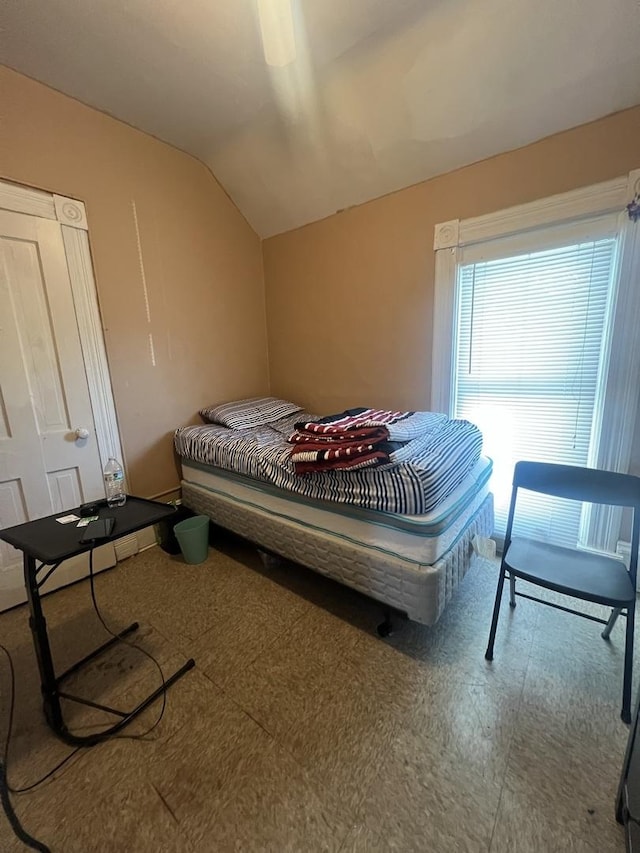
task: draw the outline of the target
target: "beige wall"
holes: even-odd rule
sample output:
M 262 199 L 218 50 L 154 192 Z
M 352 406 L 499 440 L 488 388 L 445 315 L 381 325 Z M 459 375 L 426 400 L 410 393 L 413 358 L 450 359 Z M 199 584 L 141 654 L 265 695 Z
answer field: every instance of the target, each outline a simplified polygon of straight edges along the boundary
M 188 155 L 0 66 L 0 177 L 81 199 L 87 204 L 92 250 L 110 368 L 131 490 L 144 495 L 161 494 L 179 482 L 170 439 L 175 426 L 192 421 L 202 403 L 266 392 L 271 377 L 271 390 L 321 413 L 361 404 L 406 408 L 429 407 L 434 264 L 433 227 L 437 222 L 477 215 L 621 175 L 640 166 L 640 106 L 392 194 L 266 241 L 264 247 L 206 168 Z M 152 323 L 147 322 L 131 203 L 136 202 Z M 153 335 L 156 364 L 151 364 L 149 333 Z M 265 329 L 263 261 L 267 296 Z
M 205 167 L 194 158 L 10 70 L 0 67 L 0 177 L 80 199 L 86 203 L 99 300 L 130 489 L 140 495 L 156 495 L 177 486 L 178 476 L 172 450 L 172 433 L 176 426 L 194 420 L 198 407 L 209 402 L 265 392 L 269 388 L 261 249 L 259 239 Z M 132 210 L 132 199 L 137 207 L 151 321 L 147 318 Z M 156 365 L 152 365 L 148 333 L 153 335 Z
M 436 178 L 263 242 L 272 393 L 293 399 L 321 414 L 360 404 L 403 409 L 428 408 L 430 402 L 432 325 L 434 278 L 433 232 L 435 223 L 479 215 L 622 175 L 640 166 L 640 106 Z

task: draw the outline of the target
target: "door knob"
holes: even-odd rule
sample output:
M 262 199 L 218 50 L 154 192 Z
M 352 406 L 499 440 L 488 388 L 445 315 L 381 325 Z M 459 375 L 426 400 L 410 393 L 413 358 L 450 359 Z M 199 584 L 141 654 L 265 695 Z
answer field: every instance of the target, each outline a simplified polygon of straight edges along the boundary
M 89 437 L 89 431 L 85 428 L 77 428 L 75 431 L 75 435 L 77 439 L 85 439 Z

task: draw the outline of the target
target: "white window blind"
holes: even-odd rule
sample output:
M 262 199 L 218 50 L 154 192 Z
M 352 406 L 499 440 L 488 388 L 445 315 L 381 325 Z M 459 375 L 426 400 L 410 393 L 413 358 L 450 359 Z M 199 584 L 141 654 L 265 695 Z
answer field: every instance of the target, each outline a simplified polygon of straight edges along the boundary
M 456 332 L 453 374 L 453 412 L 478 424 L 485 438 L 485 453 L 494 459 L 493 489 L 496 503 L 496 532 L 504 535 L 514 463 L 523 459 L 582 465 L 593 464 L 601 416 L 603 375 L 608 355 L 617 248 L 615 235 L 494 259 L 463 263 L 458 267 Z M 525 524 L 515 533 L 542 537 L 559 544 L 575 545 L 579 540 L 582 506 L 528 495 L 525 504 Z

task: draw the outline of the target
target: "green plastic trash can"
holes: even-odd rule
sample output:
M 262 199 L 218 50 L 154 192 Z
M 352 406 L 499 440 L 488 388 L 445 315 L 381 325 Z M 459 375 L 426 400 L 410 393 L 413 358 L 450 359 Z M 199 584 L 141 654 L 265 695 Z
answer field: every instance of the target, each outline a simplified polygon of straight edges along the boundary
M 174 529 L 177 523 L 192 517 L 196 514 L 183 505 L 170 502 L 175 507 L 176 511 L 172 516 L 165 519 L 155 525 L 156 542 L 165 552 L 171 555 L 177 555 L 181 553 L 180 546 L 175 535 Z
M 207 558 L 209 533 L 209 517 L 202 515 L 198 515 L 179 522 L 174 526 L 174 532 L 185 560 L 188 564 L 197 564 L 202 562 Z

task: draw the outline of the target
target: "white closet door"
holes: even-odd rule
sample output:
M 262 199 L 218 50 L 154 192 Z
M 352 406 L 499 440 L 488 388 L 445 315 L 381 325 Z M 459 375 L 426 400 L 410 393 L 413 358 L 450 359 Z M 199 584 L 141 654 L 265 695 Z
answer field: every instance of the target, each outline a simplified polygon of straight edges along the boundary
M 60 226 L 56 221 L 0 210 L 0 528 L 59 512 L 103 496 L 101 466 Z M 0 541 L 0 610 L 24 601 L 21 553 Z M 52 576 L 45 589 L 78 579 L 87 573 L 87 559 L 86 555 L 62 565 Z M 114 565 L 113 546 L 104 546 L 96 556 L 96 570 Z

